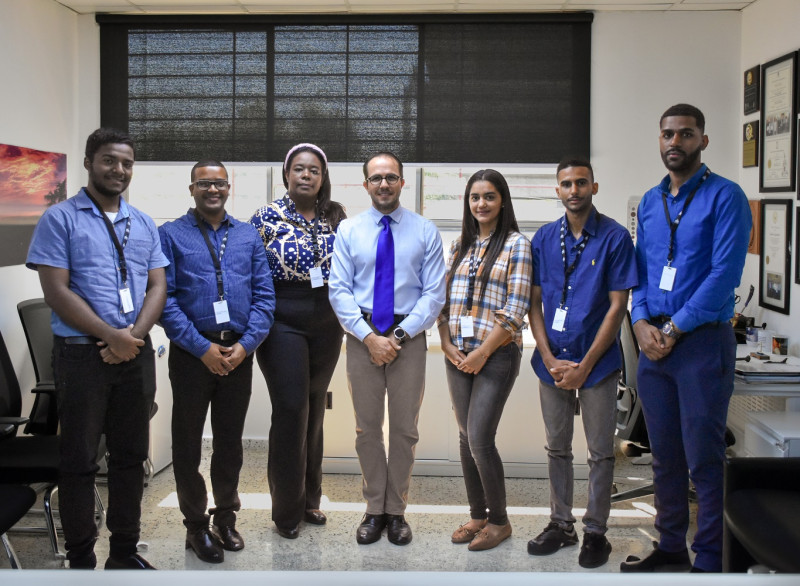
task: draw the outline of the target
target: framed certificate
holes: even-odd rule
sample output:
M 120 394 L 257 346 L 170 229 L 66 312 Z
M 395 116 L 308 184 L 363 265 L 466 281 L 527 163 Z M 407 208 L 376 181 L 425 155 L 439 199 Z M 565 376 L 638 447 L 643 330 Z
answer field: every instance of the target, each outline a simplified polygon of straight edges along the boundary
M 797 52 L 793 52 L 767 63 L 762 67 L 761 132 L 762 136 L 760 154 L 760 192 L 794 192 L 796 183 L 796 146 L 797 118 L 796 98 Z
M 789 238 L 792 232 L 792 199 L 766 199 L 761 201 L 761 245 L 759 279 L 759 306 L 784 314 L 789 314 L 790 306 L 791 250 Z

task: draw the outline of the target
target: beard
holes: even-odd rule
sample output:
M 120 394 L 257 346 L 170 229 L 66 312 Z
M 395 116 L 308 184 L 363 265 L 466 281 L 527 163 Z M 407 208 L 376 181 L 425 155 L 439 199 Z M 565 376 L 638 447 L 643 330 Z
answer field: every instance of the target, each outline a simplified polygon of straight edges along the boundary
M 122 189 L 112 189 L 98 183 L 92 182 L 92 185 L 96 192 L 104 196 L 109 198 L 116 197 L 123 193 L 127 188 L 129 184 L 127 182 Z
M 688 171 L 696 167 L 700 159 L 702 150 L 699 146 L 696 150 L 688 153 L 681 149 L 671 149 L 660 155 L 665 166 L 669 171 L 678 172 Z M 668 158 L 668 154 L 672 152 L 677 152 L 683 155 L 683 157 L 677 160 L 672 161 Z

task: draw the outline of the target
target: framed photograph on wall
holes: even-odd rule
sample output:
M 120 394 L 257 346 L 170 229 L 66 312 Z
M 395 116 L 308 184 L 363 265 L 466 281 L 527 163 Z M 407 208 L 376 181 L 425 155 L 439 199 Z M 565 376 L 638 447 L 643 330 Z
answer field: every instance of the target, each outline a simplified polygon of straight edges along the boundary
M 792 199 L 761 199 L 761 245 L 759 275 L 759 306 L 788 315 L 790 310 L 791 268 L 791 257 L 790 236 L 792 232 Z
M 797 101 L 796 95 L 797 52 L 793 52 L 764 64 L 761 70 L 761 121 L 760 188 L 760 192 L 795 192 L 796 181 Z

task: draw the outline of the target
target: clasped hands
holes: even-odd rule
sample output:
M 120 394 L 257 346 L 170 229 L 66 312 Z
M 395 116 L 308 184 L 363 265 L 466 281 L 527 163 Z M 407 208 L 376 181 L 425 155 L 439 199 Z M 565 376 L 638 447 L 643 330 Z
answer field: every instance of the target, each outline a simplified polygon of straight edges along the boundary
M 473 350 L 466 354 L 452 343 L 443 343 L 442 348 L 447 359 L 459 370 L 468 374 L 478 374 L 482 369 L 488 360 L 488 356 L 478 348 Z
M 674 338 L 664 335 L 660 329 L 652 325 L 642 318 L 633 325 L 634 333 L 639 344 L 641 350 L 651 361 L 657 361 L 667 356 L 671 351 L 676 341 Z
M 118 364 L 132 360 L 139 354 L 141 348 L 145 343 L 143 337 L 138 337 L 134 329 L 134 325 L 130 325 L 125 328 L 116 329 L 114 334 L 107 340 L 101 340 L 97 342 L 97 346 L 100 347 L 100 356 L 105 363 L 112 364 Z

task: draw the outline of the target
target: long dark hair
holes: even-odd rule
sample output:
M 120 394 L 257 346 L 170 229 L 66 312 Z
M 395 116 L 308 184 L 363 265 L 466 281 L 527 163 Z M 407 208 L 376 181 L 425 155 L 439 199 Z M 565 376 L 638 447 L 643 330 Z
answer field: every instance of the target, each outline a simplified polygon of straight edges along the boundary
M 520 231 L 516 220 L 509 188 L 506 180 L 500 172 L 492 169 L 479 170 L 471 176 L 465 188 L 460 246 L 451 266 L 447 278 L 447 294 L 449 299 L 450 285 L 458 266 L 469 252 L 479 234 L 478 222 L 473 216 L 470 209 L 470 195 L 473 184 L 478 181 L 487 181 L 491 183 L 501 196 L 501 207 L 495 229 L 492 234 L 482 262 L 480 296 L 483 295 L 490 276 L 491 269 L 503 249 L 509 233 Z
M 323 178 L 321 186 L 317 196 L 316 205 L 318 214 L 326 219 L 334 231 L 337 228 L 339 223 L 347 217 L 343 206 L 339 203 L 331 200 L 331 186 L 326 158 L 322 150 L 318 147 L 309 145 L 307 146 L 302 146 L 291 153 L 291 158 L 286 161 L 283 169 L 282 176 L 284 185 L 288 190 L 288 184 L 287 173 L 295 157 L 302 152 L 310 152 L 320 159 L 323 167 Z

